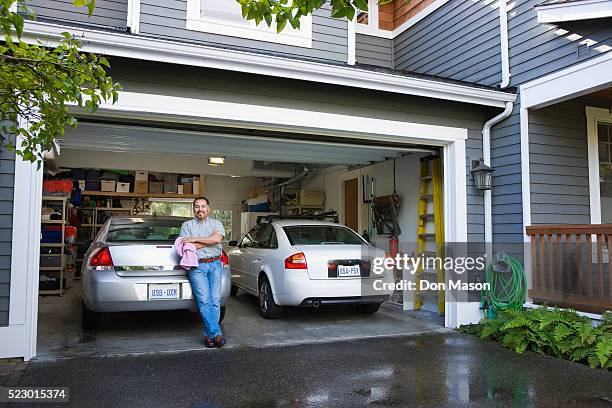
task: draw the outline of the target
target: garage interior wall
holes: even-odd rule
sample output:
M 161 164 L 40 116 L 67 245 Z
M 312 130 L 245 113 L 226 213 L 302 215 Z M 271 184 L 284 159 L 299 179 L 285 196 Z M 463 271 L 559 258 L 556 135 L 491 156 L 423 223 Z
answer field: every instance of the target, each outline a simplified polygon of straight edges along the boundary
M 375 178 L 375 192 L 378 197 L 393 194 L 393 160 L 384 162 L 361 168 L 347 171 L 343 169 L 331 169 L 308 180 L 304 183 L 304 189 L 311 190 L 319 189 L 325 191 L 325 204 L 326 210 L 334 209 L 339 211 L 340 220 L 343 220 L 342 208 L 344 208 L 342 182 L 348 179 L 357 178 L 359 185 L 358 198 L 359 220 L 359 234 L 367 229 L 367 207 L 362 204 L 363 189 L 362 180 L 362 174 Z M 401 201 L 399 222 L 402 233 L 399 238 L 402 243 L 416 243 L 417 216 L 419 197 L 419 174 L 420 154 L 410 154 L 396 160 L 396 189 Z M 384 235 L 379 236 L 374 233 L 371 238 L 379 249 L 389 250 L 388 236 Z

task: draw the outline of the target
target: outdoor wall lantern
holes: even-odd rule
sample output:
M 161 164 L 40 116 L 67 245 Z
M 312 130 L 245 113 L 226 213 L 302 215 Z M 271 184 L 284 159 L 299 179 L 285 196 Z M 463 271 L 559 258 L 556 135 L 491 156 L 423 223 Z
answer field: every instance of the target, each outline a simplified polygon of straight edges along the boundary
M 473 160 L 471 173 L 474 179 L 475 187 L 479 190 L 491 190 L 492 186 L 492 174 L 494 171 L 492 168 L 484 164 L 484 160 L 482 158 L 479 160 Z

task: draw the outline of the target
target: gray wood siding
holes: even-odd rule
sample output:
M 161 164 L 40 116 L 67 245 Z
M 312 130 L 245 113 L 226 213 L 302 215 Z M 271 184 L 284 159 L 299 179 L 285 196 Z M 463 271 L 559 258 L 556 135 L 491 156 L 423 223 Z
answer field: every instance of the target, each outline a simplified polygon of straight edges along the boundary
M 393 44 L 395 69 L 431 75 L 487 85 L 492 85 L 501 81 L 500 60 L 500 42 L 498 16 L 497 10 L 485 5 L 481 2 L 453 0 L 449 2 L 394 39 Z
M 356 34 L 356 58 L 357 64 L 377 66 L 388 68 L 393 68 L 393 40 L 361 34 Z
M 233 48 L 247 51 L 251 50 L 267 52 L 289 56 L 330 62 L 347 63 L 347 24 L 346 20 L 331 18 L 329 4 L 314 14 L 312 23 L 313 35 L 312 48 L 305 48 L 235 37 L 225 36 L 189 30 L 186 29 L 186 16 L 187 0 L 141 0 L 140 35 L 170 40 L 187 41 L 204 45 Z
M 596 101 L 591 100 L 586 96 L 530 112 L 529 117 L 530 138 L 529 142 L 530 152 L 530 169 L 532 224 L 590 224 L 589 183 L 586 122 L 585 107 L 590 106 L 609 108 Z
M 256 77 L 241 73 L 227 72 L 181 66 L 115 58 L 111 61 L 114 79 L 120 82 L 126 91 L 165 94 L 193 98 L 203 98 L 223 101 L 259 104 L 276 107 L 288 107 L 341 114 L 359 114 L 360 116 L 464 128 L 468 129 L 469 135 L 466 145 L 467 162 L 482 157 L 481 130 L 485 120 L 493 115 L 493 110 L 454 102 L 322 84 L 315 85 L 311 83 L 278 78 Z M 483 206 L 483 194 L 473 188 L 473 182 L 466 167 L 468 214 L 468 235 L 471 242 L 482 242 L 484 229 Z M 397 182 L 401 182 L 400 174 Z
M 11 271 L 10 268 L 11 263 L 12 237 L 12 229 L 14 173 L 15 162 L 14 155 L 3 148 L 0 152 L 0 326 L 4 326 L 8 325 L 9 313 L 9 296 Z
M 93 25 L 109 27 L 125 30 L 127 25 L 127 10 L 128 0 L 97 0 L 93 15 L 89 16 L 86 7 L 74 7 L 72 0 L 28 0 L 27 5 L 35 12 L 37 20 L 50 20 L 62 22 L 75 22 L 81 24 Z
M 395 68 L 493 86 L 501 83 L 498 10 L 487 1 L 451 1 L 396 38 L 393 45 Z M 590 223 L 588 208 L 588 177 L 586 159 L 586 132 L 583 100 L 538 111 L 530 111 L 530 150 L 532 217 L 532 224 L 563 223 Z M 519 86 L 526 82 L 600 55 L 606 46 L 612 46 L 612 19 L 601 19 L 555 25 L 538 23 L 535 7 L 541 0 L 528 0 L 516 3 L 509 13 L 509 33 L 511 86 Z M 493 210 L 493 242 L 517 243 L 523 240 L 519 104 L 516 102 L 512 115 L 492 129 L 491 136 L 492 165 L 495 169 L 492 194 Z M 588 48 L 580 43 L 586 40 L 595 42 Z

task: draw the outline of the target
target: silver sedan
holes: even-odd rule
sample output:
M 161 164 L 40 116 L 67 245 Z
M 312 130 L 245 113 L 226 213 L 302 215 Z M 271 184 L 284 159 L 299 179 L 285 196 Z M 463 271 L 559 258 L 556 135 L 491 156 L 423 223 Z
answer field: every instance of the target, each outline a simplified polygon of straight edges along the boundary
M 82 289 L 83 327 L 90 327 L 96 324 L 100 312 L 115 312 L 189 309 L 197 310 L 188 278 L 188 272 L 179 265 L 180 259 L 175 250 L 173 244 L 180 231 L 181 224 L 189 218 L 176 217 L 130 216 L 128 217 L 112 217 L 107 220 L 84 256 L 82 270 Z M 223 266 L 221 300 L 221 321 L 225 313 L 225 305 L 230 293 L 231 275 L 227 257 L 223 252 L 222 260 Z

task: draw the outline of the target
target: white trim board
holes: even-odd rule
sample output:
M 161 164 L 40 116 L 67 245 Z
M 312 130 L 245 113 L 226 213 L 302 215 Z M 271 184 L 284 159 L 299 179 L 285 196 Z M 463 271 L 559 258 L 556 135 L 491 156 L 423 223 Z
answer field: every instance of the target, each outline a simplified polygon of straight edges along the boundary
M 585 62 L 577 64 L 556 72 L 526 83 L 520 86 L 521 104 L 521 108 L 539 108 L 547 106 L 601 89 L 607 88 L 612 85 L 612 77 L 609 72 L 612 72 L 612 52 L 606 52 L 600 56 L 591 59 Z
M 554 4 L 535 6 L 537 13 L 538 23 L 553 23 L 583 20 L 612 17 L 612 0 L 584 0 L 580 1 L 573 1 Z
M 269 28 L 264 21 L 258 25 L 252 20 L 248 20 L 244 21 L 240 24 L 233 21 L 223 20 L 202 16 L 202 4 L 201 0 L 187 0 L 186 29 L 189 30 L 221 35 L 275 43 L 307 48 L 312 48 L 312 15 L 305 16 L 300 19 L 300 30 L 294 29 L 288 24 L 281 33 L 277 33 L 274 24 Z
M 16 156 L 15 163 L 15 177 L 13 211 L 13 220 L 21 220 L 13 223 L 12 238 L 10 295 L 9 304 L 9 327 L 0 328 L 2 341 L 0 351 L 0 358 L 23 357 L 26 361 L 35 355 L 37 332 L 39 265 L 41 204 L 42 190 L 42 171 L 37 169 L 37 165 L 22 160 Z
M 102 54 L 153 61 L 211 68 L 301 80 L 426 97 L 503 108 L 508 101 L 515 102 L 516 94 L 500 91 L 400 75 L 363 70 L 347 66 L 340 66 L 258 54 L 129 35 L 63 26 L 54 24 L 26 21 L 24 29 L 24 41 L 35 43 L 39 39 L 50 45 L 57 44 L 62 32 L 68 31 L 81 38 L 84 44 L 83 50 Z
M 391 142 L 433 144 L 441 145 L 445 142 L 460 139 L 467 140 L 467 130 L 463 128 L 440 126 L 340 114 L 228 102 L 153 94 L 120 91 L 117 103 L 113 105 L 108 103 L 100 105 L 97 116 L 118 117 L 131 119 L 166 120 L 176 123 L 185 123 L 290 132 L 349 138 L 374 138 Z
M 602 224 L 601 213 L 600 181 L 597 125 L 602 122 L 612 123 L 612 112 L 607 109 L 591 107 L 587 106 L 585 109 L 587 124 L 588 157 L 589 179 L 590 216 L 592 224 Z

